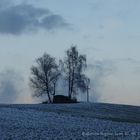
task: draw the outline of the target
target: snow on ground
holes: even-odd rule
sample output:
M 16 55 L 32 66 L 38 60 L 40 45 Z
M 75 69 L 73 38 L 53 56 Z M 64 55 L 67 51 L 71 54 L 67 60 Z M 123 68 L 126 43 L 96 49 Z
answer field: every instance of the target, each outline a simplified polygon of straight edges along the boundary
M 79 104 L 73 104 L 65 105 L 67 104 L 59 105 L 61 104 L 51 105 L 0 105 L 0 140 L 22 140 L 26 139 L 41 140 L 67 140 L 71 139 L 78 140 L 84 139 L 99 140 L 137 140 L 140 138 L 140 123 L 132 123 L 132 113 L 138 114 L 140 110 L 140 107 L 135 107 L 135 112 L 133 107 L 101 104 L 87 104 L 81 103 Z M 112 117 L 116 116 L 115 112 L 117 112 L 117 107 L 121 113 L 117 115 L 123 118 L 121 122 L 113 121 L 108 118 L 103 119 L 105 113 Z M 130 117 L 131 123 L 124 122 L 125 118 L 128 113 L 128 120 Z M 98 119 L 98 117 L 102 115 L 102 119 Z M 112 116 L 110 110 L 115 110 L 112 112 Z M 103 112 L 103 108 L 107 109 Z M 124 116 L 121 114 L 125 114 Z M 136 116 L 133 117 L 136 118 Z

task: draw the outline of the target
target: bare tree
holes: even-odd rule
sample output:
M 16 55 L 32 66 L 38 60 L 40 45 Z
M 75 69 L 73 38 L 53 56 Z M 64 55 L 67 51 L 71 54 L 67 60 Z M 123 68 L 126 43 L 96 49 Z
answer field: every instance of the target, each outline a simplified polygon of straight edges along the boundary
M 84 73 L 83 72 L 86 67 L 86 56 L 84 55 L 80 55 L 76 47 L 77 46 L 71 46 L 71 48 L 67 50 L 66 54 L 66 58 L 65 56 L 64 61 L 61 61 L 62 67 L 64 72 L 64 76 L 65 78 L 68 82 L 68 95 L 71 100 L 72 98 L 77 95 L 79 89 L 83 91 L 85 91 L 86 88 L 85 87 L 83 84 L 85 84 L 84 78 L 86 77 Z
M 42 94 L 47 94 L 48 98 L 48 100 L 51 104 L 52 100 L 52 98 L 55 94 L 55 92 L 56 84 L 60 75 L 59 67 L 56 63 L 55 58 L 50 56 L 49 54 L 45 53 L 44 52 L 43 56 L 37 59 L 36 60 L 36 65 L 34 65 L 31 67 L 31 71 L 32 77 L 30 78 L 31 84 L 31 85 L 35 90 L 34 96 L 38 96 L 37 97 L 44 95 Z

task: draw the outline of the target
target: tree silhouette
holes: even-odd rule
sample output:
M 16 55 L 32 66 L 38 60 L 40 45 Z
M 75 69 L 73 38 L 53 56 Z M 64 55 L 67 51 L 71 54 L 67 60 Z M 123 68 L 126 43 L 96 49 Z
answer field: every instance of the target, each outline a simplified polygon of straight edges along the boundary
M 56 85 L 60 75 L 59 67 L 56 63 L 55 58 L 50 56 L 49 54 L 45 53 L 44 52 L 43 56 L 37 59 L 36 60 L 36 65 L 33 65 L 31 68 L 31 73 L 32 75 L 30 79 L 31 85 L 35 90 L 34 95 L 38 97 L 44 95 L 42 94 L 47 94 L 48 98 L 48 100 L 51 104 L 52 100 L 52 98 L 55 94 L 55 91 Z
M 75 98 L 77 93 L 78 93 L 78 90 L 82 90 L 80 91 L 84 92 L 86 91 L 86 84 L 85 79 L 86 81 L 86 77 L 84 73 L 85 72 L 83 72 L 86 67 L 86 56 L 84 55 L 79 54 L 78 50 L 77 50 L 76 46 L 71 46 L 71 48 L 66 51 L 66 56 L 63 61 L 61 61 L 62 68 L 63 70 L 63 74 L 65 78 L 66 81 L 68 81 L 68 96 L 70 99 Z

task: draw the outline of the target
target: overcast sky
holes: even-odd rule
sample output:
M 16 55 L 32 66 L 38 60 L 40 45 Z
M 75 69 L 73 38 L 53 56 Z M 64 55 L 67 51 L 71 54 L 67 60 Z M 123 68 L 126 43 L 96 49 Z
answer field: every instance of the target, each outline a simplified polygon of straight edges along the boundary
M 28 87 L 30 68 L 36 58 L 40 56 L 45 52 L 49 53 L 58 58 L 63 58 L 65 52 L 72 44 L 77 45 L 80 52 L 87 55 L 88 62 L 89 66 L 88 73 L 92 80 L 90 94 L 92 102 L 94 99 L 99 102 L 119 103 L 136 105 L 140 105 L 140 54 L 140 20 L 139 16 L 140 12 L 140 0 L 60 0 L 0 0 L 0 71 L 1 75 L 0 80 L 1 85 L 0 94 L 0 102 L 14 101 L 7 98 L 13 97 L 13 93 L 18 93 L 16 102 L 25 103 L 30 103 L 34 102 L 30 95 Z M 7 85 L 12 88 L 7 89 Z

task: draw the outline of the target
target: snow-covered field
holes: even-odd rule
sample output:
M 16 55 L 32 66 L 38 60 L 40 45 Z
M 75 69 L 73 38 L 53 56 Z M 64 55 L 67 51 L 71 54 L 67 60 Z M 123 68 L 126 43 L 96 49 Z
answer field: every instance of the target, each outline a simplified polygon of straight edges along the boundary
M 79 140 L 83 139 L 100 140 L 104 139 L 107 140 L 140 140 L 140 107 L 130 106 L 116 105 L 104 104 L 82 103 L 77 104 L 67 104 L 41 105 L 43 104 L 35 105 L 0 105 L 0 140 L 32 140 L 30 139 L 37 140 L 67 140 Z

